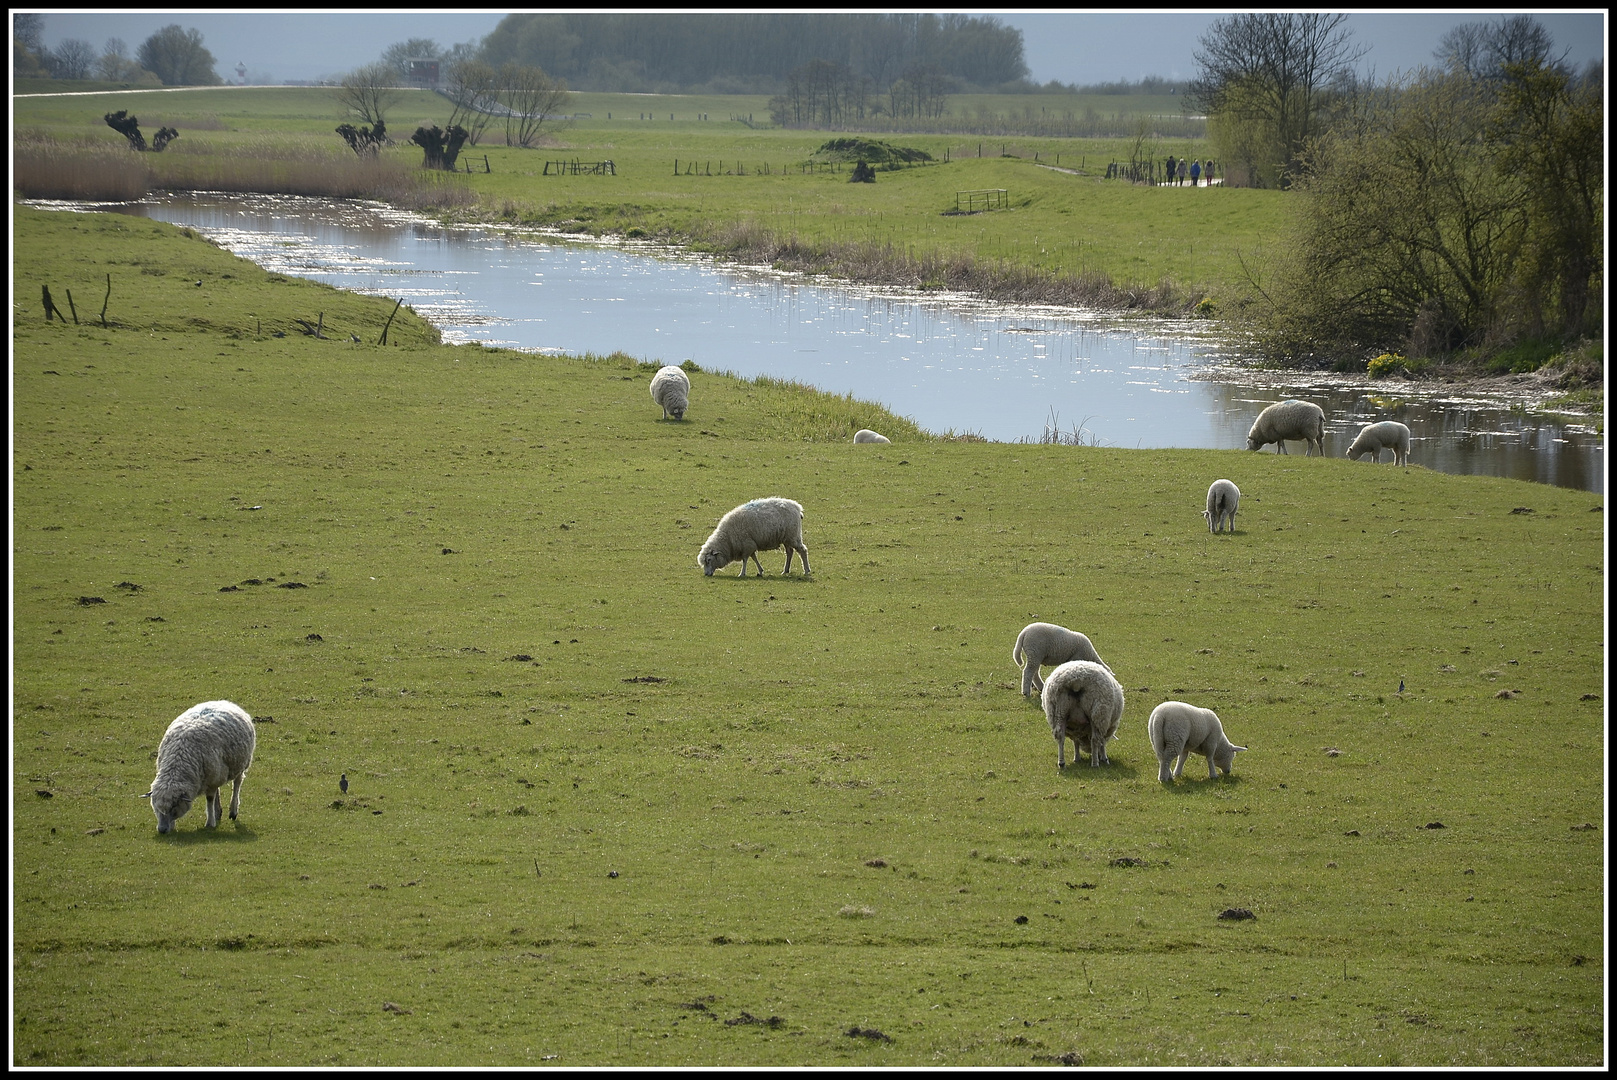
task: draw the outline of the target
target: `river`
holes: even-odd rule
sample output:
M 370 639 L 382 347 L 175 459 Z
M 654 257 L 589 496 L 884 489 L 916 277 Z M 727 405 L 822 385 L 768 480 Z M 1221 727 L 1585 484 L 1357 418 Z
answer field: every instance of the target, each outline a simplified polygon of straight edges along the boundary
M 692 359 L 705 370 L 785 378 L 882 404 L 933 432 L 973 433 L 998 441 L 1038 440 L 1052 428 L 1071 441 L 1100 446 L 1244 449 L 1246 430 L 1263 406 L 1291 395 L 1315 401 L 1327 411 L 1326 453 L 1341 456 L 1363 423 L 1399 419 L 1413 431 L 1411 462 L 1442 472 L 1501 476 L 1603 492 L 1605 441 L 1593 424 L 1438 384 L 1406 383 L 1369 387 L 1306 373 L 1251 375 L 1233 371 L 1206 325 L 1054 307 L 1010 307 L 965 296 L 861 287 L 729 264 L 632 241 L 589 241 L 508 228 L 446 226 L 375 204 L 281 196 L 231 196 L 200 193 L 108 208 L 193 227 L 229 250 L 275 271 L 373 295 L 401 298 L 440 328 L 446 341 L 508 347 L 542 354 L 623 353 L 670 364 Z

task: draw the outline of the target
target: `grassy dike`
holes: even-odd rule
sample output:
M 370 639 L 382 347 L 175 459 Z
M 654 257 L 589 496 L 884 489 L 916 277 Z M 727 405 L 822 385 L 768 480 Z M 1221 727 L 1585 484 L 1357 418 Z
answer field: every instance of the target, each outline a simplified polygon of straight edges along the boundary
M 13 1048 L 19 1065 L 1225 1064 L 1598 1065 L 1603 1057 L 1603 539 L 1600 495 L 1521 482 L 1263 453 L 961 443 L 930 437 L 873 407 L 781 384 L 696 373 L 686 421 L 661 422 L 640 358 L 552 358 L 445 345 L 408 311 L 373 345 L 392 305 L 270 275 L 168 225 L 14 208 L 13 529 Z M 1056 771 L 1053 741 L 1008 657 L 1017 630 L 1037 618 L 1085 630 L 1125 683 L 1128 704 L 1109 768 Z M 144 801 L 161 732 L 189 704 L 225 696 L 260 720 L 239 822 L 160 837 Z M 694 553 L 723 510 L 765 493 L 801 500 L 814 576 L 702 577 Z M 1158 785 L 1144 720 L 1169 697 L 1214 707 L 1244 752 L 1232 778 L 1209 783 L 1197 757 L 1174 788 Z M 1199 516 L 1207 483 L 1222 475 L 1244 491 L 1235 535 L 1212 537 Z M 74 292 L 82 325 L 42 322 L 39 284 Z M 329 340 L 274 332 L 323 310 Z M 852 447 L 848 424 L 887 430 L 892 446 Z M 107 330 L 85 314 L 111 273 Z

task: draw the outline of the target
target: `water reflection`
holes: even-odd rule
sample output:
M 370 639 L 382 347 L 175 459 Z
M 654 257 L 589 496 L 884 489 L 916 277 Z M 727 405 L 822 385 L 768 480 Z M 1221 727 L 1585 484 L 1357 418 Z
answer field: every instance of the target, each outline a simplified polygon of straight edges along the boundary
M 1325 385 L 1263 386 L 1236 373 L 1223 382 L 1196 377 L 1221 358 L 1212 339 L 1192 326 L 1051 307 L 1010 308 L 962 296 L 938 297 L 809 281 L 759 268 L 734 268 L 645 246 L 578 243 L 516 230 L 446 227 L 376 205 L 289 197 L 191 195 L 121 209 L 197 228 L 230 250 L 274 270 L 369 294 L 403 298 L 454 342 L 507 346 L 540 353 L 622 352 L 665 363 L 693 359 L 705 369 L 787 378 L 881 403 L 932 431 L 973 432 L 995 440 L 1037 439 L 1051 422 L 1070 438 L 1102 446 L 1244 448 L 1246 431 L 1261 408 L 1286 396 L 1307 397 L 1327 410 L 1326 453 L 1341 456 L 1361 425 L 1395 417 L 1413 430 L 1412 462 L 1445 472 L 1499 475 L 1600 491 L 1604 483 L 1603 437 L 1573 424 L 1436 391 L 1388 398 L 1375 391 Z

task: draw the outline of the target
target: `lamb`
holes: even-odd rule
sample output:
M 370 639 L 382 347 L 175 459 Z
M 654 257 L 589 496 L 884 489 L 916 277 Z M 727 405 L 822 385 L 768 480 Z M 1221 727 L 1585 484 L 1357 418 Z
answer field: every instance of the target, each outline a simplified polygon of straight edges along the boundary
M 1220 768 L 1227 775 L 1231 774 L 1234 754 L 1248 748 L 1232 744 L 1226 736 L 1219 718 L 1213 711 L 1177 701 L 1167 701 L 1156 707 L 1148 719 L 1148 734 L 1159 764 L 1159 781 L 1165 784 L 1178 779 L 1191 751 L 1208 758 L 1209 779 L 1215 779 Z M 1176 756 L 1177 766 L 1169 768 Z
M 1351 460 L 1358 460 L 1364 453 L 1369 453 L 1373 462 L 1378 462 L 1380 450 L 1390 448 L 1394 453 L 1393 461 L 1396 465 L 1407 466 L 1411 439 L 1410 429 L 1402 423 L 1395 421 L 1383 421 L 1367 425 L 1360 431 L 1345 455 Z
M 688 407 L 690 384 L 688 376 L 679 366 L 665 365 L 656 372 L 650 384 L 650 393 L 653 400 L 663 408 L 663 420 L 671 417 L 677 421 L 681 420 Z
M 170 724 L 157 750 L 157 772 L 150 790 L 141 798 L 150 798 L 160 834 L 177 831 L 177 820 L 186 814 L 199 793 L 207 794 L 207 828 L 217 828 L 222 816 L 219 788 L 229 779 L 234 786 L 228 814 L 233 821 L 238 817 L 242 784 L 253 757 L 257 731 L 248 713 L 233 702 L 221 700 L 200 703 L 185 711 Z
M 891 442 L 888 438 L 870 429 L 861 429 L 854 434 L 853 442 L 857 444 L 866 443 L 873 443 L 886 444 Z
M 1061 664 L 1051 674 L 1042 691 L 1042 704 L 1058 747 L 1058 771 L 1065 768 L 1065 739 L 1071 738 L 1075 747 L 1075 764 L 1079 751 L 1088 748 L 1091 765 L 1096 767 L 1109 762 L 1104 744 L 1117 734 L 1124 706 L 1123 688 L 1104 665 L 1086 660 L 1076 660 Z
M 786 564 L 782 575 L 789 573 L 794 551 L 801 556 L 804 576 L 810 573 L 806 548 L 802 536 L 803 507 L 791 499 L 772 497 L 749 501 L 726 513 L 701 548 L 697 560 L 706 577 L 737 559 L 742 563 L 740 577 L 747 577 L 746 566 L 749 557 L 757 564 L 760 576 L 764 570 L 757 558 L 757 551 L 786 548 Z
M 1276 443 L 1278 453 L 1286 454 L 1285 439 L 1306 441 L 1305 457 L 1317 448 L 1323 457 L 1324 413 L 1320 406 L 1293 398 L 1265 407 L 1251 426 L 1247 439 L 1247 450 L 1256 451 L 1268 443 Z
M 1025 699 L 1033 689 L 1042 691 L 1045 684 L 1038 674 L 1042 665 L 1056 666 L 1073 660 L 1086 660 L 1110 669 L 1100 657 L 1087 636 L 1058 625 L 1045 622 L 1036 622 L 1028 625 L 1019 633 L 1013 651 L 1013 662 L 1023 669 L 1022 692 Z
M 1208 489 L 1204 514 L 1212 533 L 1219 533 L 1221 525 L 1227 525 L 1228 532 L 1233 533 L 1234 520 L 1240 497 L 1239 488 L 1229 479 L 1217 479 Z

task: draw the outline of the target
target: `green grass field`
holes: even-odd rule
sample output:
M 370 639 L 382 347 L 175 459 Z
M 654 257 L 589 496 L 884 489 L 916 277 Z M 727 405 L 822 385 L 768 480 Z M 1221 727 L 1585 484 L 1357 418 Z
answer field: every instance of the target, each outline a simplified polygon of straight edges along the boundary
M 769 250 L 763 236 L 823 253 L 841 251 L 823 267 L 852 278 L 906 278 L 917 264 L 969 260 L 1046 277 L 1103 277 L 1124 292 L 1159 291 L 1158 308 L 1181 309 L 1207 294 L 1229 301 L 1247 292 L 1241 261 L 1259 263 L 1284 219 L 1285 194 L 1248 189 L 1148 187 L 1104 180 L 1108 162 L 1129 159 L 1129 140 L 944 134 L 882 135 L 887 141 L 928 151 L 939 164 L 879 174 L 875 184 L 849 184 L 847 170 L 807 173 L 801 167 L 834 132 L 747 127 L 730 116 L 767 117 L 767 98 L 577 94 L 572 108 L 588 115 L 561 132 L 550 147 L 528 150 L 506 147 L 501 124 L 491 125 L 481 145 L 464 150 L 478 204 L 456 216 L 605 233 L 648 235 L 717 252 Z M 182 131 L 167 152 L 146 158 L 157 176 L 182 171 L 191 185 L 199 157 L 226 171 L 242 156 L 305 153 L 312 147 L 348 154 L 333 130 L 343 119 L 329 88 L 227 88 L 132 94 L 13 98 L 18 139 L 117 146 L 123 139 L 101 120 L 106 112 L 127 108 L 149 133 L 166 124 Z M 958 103 L 963 114 L 1024 110 L 1174 113 L 1172 97 L 974 96 Z M 449 102 L 426 91 L 406 91 L 389 114 L 389 130 L 405 141 L 417 125 L 447 122 Z M 1009 209 L 956 216 L 957 192 L 1005 188 Z M 614 161 L 616 175 L 545 175 L 546 161 Z M 1151 156 L 1208 156 L 1203 140 L 1157 140 Z M 419 163 L 421 150 L 406 143 L 385 152 L 401 161 Z
M 1353 1065 L 1594 1066 L 1604 1063 L 1604 537 L 1601 495 L 1513 481 L 1264 453 L 948 442 L 846 397 L 696 372 L 687 419 L 664 423 L 647 392 L 652 357 L 554 358 L 437 344 L 434 330 L 405 310 L 375 346 L 392 305 L 270 275 L 160 222 L 13 208 L 13 1056 L 18 1065 Z M 1019 628 L 1038 618 L 1084 630 L 1124 682 L 1128 703 L 1109 767 L 1056 769 L 1053 741 L 1008 655 Z M 160 837 L 146 802 L 157 741 L 179 711 L 214 697 L 236 700 L 259 720 L 239 821 Z M 768 493 L 802 501 L 813 576 L 701 576 L 694 553 L 725 509 Z M 1172 789 L 1158 785 L 1144 720 L 1168 698 L 1214 707 L 1243 753 L 1231 778 L 1209 782 L 1197 757 Z M 1244 492 L 1236 533 L 1212 537 L 1199 516 L 1208 482 L 1223 475 Z M 81 325 L 41 320 L 39 286 L 75 294 Z M 892 446 L 850 446 L 856 426 L 886 430 Z M 295 330 L 319 310 L 331 341 Z M 93 318 L 111 274 L 107 329 Z

